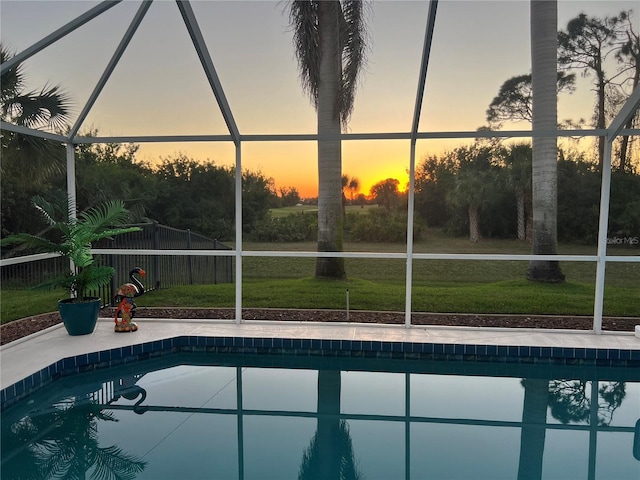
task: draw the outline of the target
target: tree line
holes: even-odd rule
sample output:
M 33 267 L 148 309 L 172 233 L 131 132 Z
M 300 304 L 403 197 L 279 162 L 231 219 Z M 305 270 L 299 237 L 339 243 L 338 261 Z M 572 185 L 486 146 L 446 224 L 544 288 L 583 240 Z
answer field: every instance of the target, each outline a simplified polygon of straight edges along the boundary
M 541 216 L 540 199 L 553 200 L 544 216 L 553 219 L 553 225 L 540 225 L 539 231 L 551 232 L 545 241 L 552 248 L 542 251 L 533 235 L 533 253 L 555 253 L 556 213 L 560 224 L 560 239 L 592 241 L 592 230 L 586 231 L 598 203 L 594 203 L 592 186 L 602 169 L 604 139 L 597 140 L 597 167 L 585 160 L 583 155 L 553 150 L 545 154 L 546 163 L 553 164 L 553 178 L 537 178 L 542 149 L 521 144 L 512 150 L 497 141 L 457 148 L 440 158 L 427 158 L 416 171 L 416 215 L 430 226 L 442 226 L 452 233 L 468 231 L 471 241 L 484 237 L 514 235 L 521 239 L 529 238 L 527 232 L 536 229 L 535 212 Z M 137 145 L 77 145 L 78 206 L 90 205 L 105 198 L 125 198 L 136 218 L 150 218 L 180 228 L 190 228 L 217 238 L 230 238 L 234 228 L 234 168 L 220 167 L 213 162 L 198 162 L 181 155 L 161 160 L 154 168 L 134 160 Z M 551 90 L 570 92 L 574 89 L 575 71 L 593 78 L 596 92 L 593 125 L 601 129 L 613 117 L 640 79 L 640 39 L 631 22 L 631 11 L 601 19 L 582 14 L 568 23 L 566 30 L 538 36 L 532 45 L 532 74 L 515 76 L 505 82 L 487 111 L 488 129 L 499 129 L 505 121 L 531 121 L 535 128 L 536 54 L 533 51 L 545 42 L 553 45 L 557 62 L 552 63 Z M 318 111 L 319 132 L 339 133 L 347 125 L 360 72 L 365 60 L 365 25 L 362 3 L 344 0 L 340 2 L 293 1 L 290 5 L 290 24 L 294 27 L 294 42 L 305 89 Z M 26 206 L 31 194 L 49 189 L 63 191 L 64 151 L 55 142 L 3 131 L 2 150 L 2 233 L 27 230 L 35 225 Z M 318 141 L 319 195 L 315 230 L 319 251 L 341 251 L 344 233 L 354 234 L 344 212 L 345 187 L 353 199 L 352 180 L 342 178 L 340 141 Z M 26 93 L 20 65 L 2 72 L 2 119 L 29 128 L 47 127 L 63 130 L 69 121 L 69 97 L 56 86 Z M 637 214 L 634 213 L 637 173 L 630 159 L 633 151 L 633 137 L 622 137 L 616 143 L 617 168 L 612 189 L 611 230 L 635 234 L 637 232 Z M 276 191 L 273 181 L 260 172 L 242 172 L 243 230 L 246 234 L 273 220 L 268 217 L 268 208 L 300 201 L 295 186 Z M 371 193 L 390 216 L 402 202 L 396 179 L 382 180 Z M 344 266 L 340 258 L 319 257 L 315 275 L 317 276 L 344 277 Z M 540 196 L 535 187 L 552 180 L 563 188 L 558 189 L 560 200 L 556 208 L 555 189 Z M 544 2 L 532 2 L 532 25 L 555 25 L 553 17 L 543 18 L 533 7 Z M 577 211 L 582 217 L 572 223 L 563 217 L 562 205 L 577 202 L 567 210 L 577 218 Z M 561 197 L 577 185 L 589 189 Z M 322 88 L 339 76 L 336 90 Z M 336 32 L 323 27 L 332 23 L 342 25 Z M 545 17 L 557 8 L 554 2 L 544 10 Z M 2 64 L 12 56 L 3 46 Z M 584 120 L 565 122 L 561 126 L 582 125 Z M 614 60 L 615 73 L 609 74 L 606 65 Z M 547 130 L 555 115 L 545 117 Z M 637 115 L 625 127 L 633 127 Z M 624 202 L 613 198 L 619 192 Z M 565 184 L 563 176 L 574 180 Z

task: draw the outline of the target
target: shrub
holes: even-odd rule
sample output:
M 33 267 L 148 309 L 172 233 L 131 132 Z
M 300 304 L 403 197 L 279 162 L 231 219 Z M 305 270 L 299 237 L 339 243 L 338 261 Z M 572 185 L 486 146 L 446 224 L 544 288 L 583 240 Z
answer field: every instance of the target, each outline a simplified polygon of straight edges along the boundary
M 255 227 L 248 235 L 249 239 L 253 241 L 272 242 L 283 242 L 312 241 L 317 238 L 317 216 L 312 214 L 297 213 L 288 215 L 284 217 L 274 218 L 269 215 L 256 223 Z
M 344 229 L 345 239 L 358 242 L 402 242 L 406 241 L 407 233 L 407 215 L 406 211 L 388 211 L 382 208 L 368 210 L 367 214 L 349 214 L 346 216 Z M 414 223 L 414 238 L 420 237 L 424 226 L 423 223 L 416 220 Z

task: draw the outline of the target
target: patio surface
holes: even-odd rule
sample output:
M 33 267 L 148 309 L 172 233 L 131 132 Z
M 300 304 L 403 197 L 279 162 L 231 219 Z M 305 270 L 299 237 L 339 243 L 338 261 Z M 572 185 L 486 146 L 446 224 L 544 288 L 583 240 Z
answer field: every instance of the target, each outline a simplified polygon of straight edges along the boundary
M 114 348 L 182 336 L 218 337 L 279 338 L 337 340 L 347 340 L 455 344 L 474 344 L 520 346 L 561 347 L 640 350 L 640 339 L 630 332 L 605 333 L 598 335 L 585 331 L 479 328 L 424 326 L 373 325 L 369 324 L 249 321 L 238 324 L 229 320 L 188 320 L 138 319 L 139 330 L 134 333 L 113 333 L 113 319 L 101 318 L 93 334 L 82 336 L 69 336 L 61 324 L 0 347 L 0 388 L 4 389 L 63 358 Z

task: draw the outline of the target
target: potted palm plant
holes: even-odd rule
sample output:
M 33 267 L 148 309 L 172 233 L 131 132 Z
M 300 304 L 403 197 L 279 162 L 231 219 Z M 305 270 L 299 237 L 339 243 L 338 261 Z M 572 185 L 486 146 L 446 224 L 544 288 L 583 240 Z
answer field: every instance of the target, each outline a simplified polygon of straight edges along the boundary
M 59 301 L 58 306 L 65 327 L 70 335 L 81 335 L 93 333 L 100 309 L 100 298 L 89 296 L 89 292 L 110 284 L 114 271 L 113 267 L 97 265 L 91 250 L 93 242 L 121 234 L 140 230 L 140 227 L 124 227 L 129 215 L 122 201 L 109 201 L 80 213 L 76 219 L 74 215 L 75 209 L 73 202 L 50 202 L 37 195 L 32 200 L 35 207 L 40 213 L 52 231 L 50 237 L 25 233 L 11 235 L 2 240 L 1 245 L 22 245 L 38 253 L 57 253 L 69 259 L 71 268 L 68 274 L 58 276 L 38 286 L 42 288 L 64 288 L 70 293 L 70 297 Z

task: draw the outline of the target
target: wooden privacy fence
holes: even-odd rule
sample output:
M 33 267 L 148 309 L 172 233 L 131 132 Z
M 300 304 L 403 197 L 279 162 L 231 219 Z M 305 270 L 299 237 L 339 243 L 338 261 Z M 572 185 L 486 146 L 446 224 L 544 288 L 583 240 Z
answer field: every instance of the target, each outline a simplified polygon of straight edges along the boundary
M 103 304 L 109 304 L 121 284 L 129 282 L 129 271 L 136 266 L 145 270 L 147 276 L 141 280 L 147 290 L 184 285 L 229 283 L 233 281 L 233 260 L 231 256 L 147 255 L 108 254 L 96 256 L 96 261 L 102 264 L 111 266 L 116 270 L 111 286 L 95 294 L 103 299 Z M 150 223 L 133 225 L 141 228 L 141 231 L 128 233 L 99 242 L 93 247 L 104 249 L 202 250 L 231 250 L 231 248 L 216 240 L 194 233 L 189 230 L 181 230 L 155 223 Z M 19 264 L 3 266 L 1 270 L 1 279 L 4 286 L 27 287 L 42 283 L 52 276 L 66 273 L 69 269 L 68 261 L 61 257 Z

